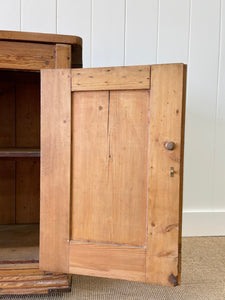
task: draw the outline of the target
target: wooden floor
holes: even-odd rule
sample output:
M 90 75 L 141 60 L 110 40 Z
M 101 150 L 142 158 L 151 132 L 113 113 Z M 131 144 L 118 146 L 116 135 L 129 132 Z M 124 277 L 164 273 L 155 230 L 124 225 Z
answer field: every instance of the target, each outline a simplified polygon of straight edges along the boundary
M 18 263 L 29 262 L 38 262 L 39 258 L 39 224 L 29 224 L 27 225 L 0 225 L 0 263 L 7 264 L 5 263 L 14 261 Z

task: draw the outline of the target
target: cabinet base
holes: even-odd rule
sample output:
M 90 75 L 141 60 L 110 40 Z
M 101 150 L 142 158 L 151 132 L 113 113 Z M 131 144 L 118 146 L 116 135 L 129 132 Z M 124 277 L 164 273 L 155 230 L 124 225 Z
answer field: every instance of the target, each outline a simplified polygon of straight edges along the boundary
M 0 296 L 11 295 L 28 295 L 49 294 L 63 292 L 71 292 L 71 276 L 66 274 L 52 273 L 39 270 L 39 263 L 28 263 L 26 264 L 0 264 Z

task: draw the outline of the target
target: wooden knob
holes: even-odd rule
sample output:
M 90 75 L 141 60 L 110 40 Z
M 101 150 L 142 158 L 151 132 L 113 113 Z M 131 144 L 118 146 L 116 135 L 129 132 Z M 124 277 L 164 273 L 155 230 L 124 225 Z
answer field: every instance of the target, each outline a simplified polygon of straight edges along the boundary
M 175 148 L 175 143 L 171 141 L 165 143 L 165 147 L 166 149 L 171 151 L 172 150 Z

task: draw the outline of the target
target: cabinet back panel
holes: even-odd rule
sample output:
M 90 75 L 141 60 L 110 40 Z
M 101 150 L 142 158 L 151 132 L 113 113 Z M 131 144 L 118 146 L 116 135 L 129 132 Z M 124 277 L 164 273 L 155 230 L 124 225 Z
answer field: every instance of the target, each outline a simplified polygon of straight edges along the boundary
M 25 148 L 27 147 L 36 148 L 40 147 L 40 74 L 36 73 L 0 71 L 0 148 L 7 148 L 16 147 Z
M 15 86 L 14 82 L 0 82 L 0 147 L 14 147 L 15 145 Z
M 30 74 L 23 74 L 23 80 L 17 80 L 16 83 L 16 147 L 31 147 L 36 148 L 40 147 L 40 87 L 39 78 L 35 76 L 32 81 L 26 77 Z
M 16 148 L 40 148 L 40 73 L 9 71 L 0 71 L 0 148 L 6 148 L 10 151 Z M 0 158 L 0 224 L 18 224 L 39 223 L 40 189 L 40 163 L 39 158 Z
M 40 200 L 40 163 L 39 159 L 18 159 L 16 165 L 16 224 L 22 224 L 37 223 L 39 222 Z
M 79 92 L 73 93 L 73 121 L 72 138 L 73 142 L 72 161 L 73 169 L 72 182 L 72 228 L 71 239 L 76 240 L 122 244 L 144 247 L 146 240 L 145 231 L 146 225 L 147 185 L 147 165 L 148 131 L 149 90 L 133 91 L 113 91 Z
M 16 159 L 0 159 L 0 224 L 20 224 L 39 223 L 40 215 L 40 162 L 39 158 L 25 159 L 18 158 Z
M 7 160 L 2 160 L 1 158 L 0 163 L 0 224 L 15 224 L 15 161 Z

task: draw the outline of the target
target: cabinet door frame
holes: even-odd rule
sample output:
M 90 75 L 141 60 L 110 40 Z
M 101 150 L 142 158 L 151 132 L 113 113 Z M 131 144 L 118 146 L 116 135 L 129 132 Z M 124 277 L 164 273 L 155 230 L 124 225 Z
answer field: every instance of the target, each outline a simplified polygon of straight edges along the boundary
M 75 69 L 41 70 L 41 205 L 40 228 L 40 268 L 48 271 L 83 274 L 97 276 L 135 280 L 164 285 L 176 285 L 180 283 L 181 245 L 182 204 L 184 133 L 186 66 L 180 64 L 88 69 Z M 151 105 L 150 114 L 149 150 L 148 159 L 148 210 L 146 240 L 146 247 L 134 249 L 125 246 L 120 258 L 113 258 L 113 253 L 117 250 L 115 245 L 111 250 L 102 245 L 96 248 L 94 244 L 82 243 L 70 240 L 71 189 L 72 135 L 71 129 L 72 117 L 72 93 L 80 91 L 117 90 L 136 90 L 134 89 L 150 90 L 150 101 Z M 94 263 L 98 265 L 98 257 L 106 254 L 108 263 L 112 263 L 111 268 L 122 261 L 123 274 L 115 270 L 111 272 L 86 272 L 85 268 L 80 268 L 78 259 L 79 253 L 84 251 L 90 256 L 94 253 Z M 165 143 L 172 140 L 175 144 L 175 148 L 171 151 L 166 149 Z M 130 270 L 129 263 L 134 261 L 134 270 Z

